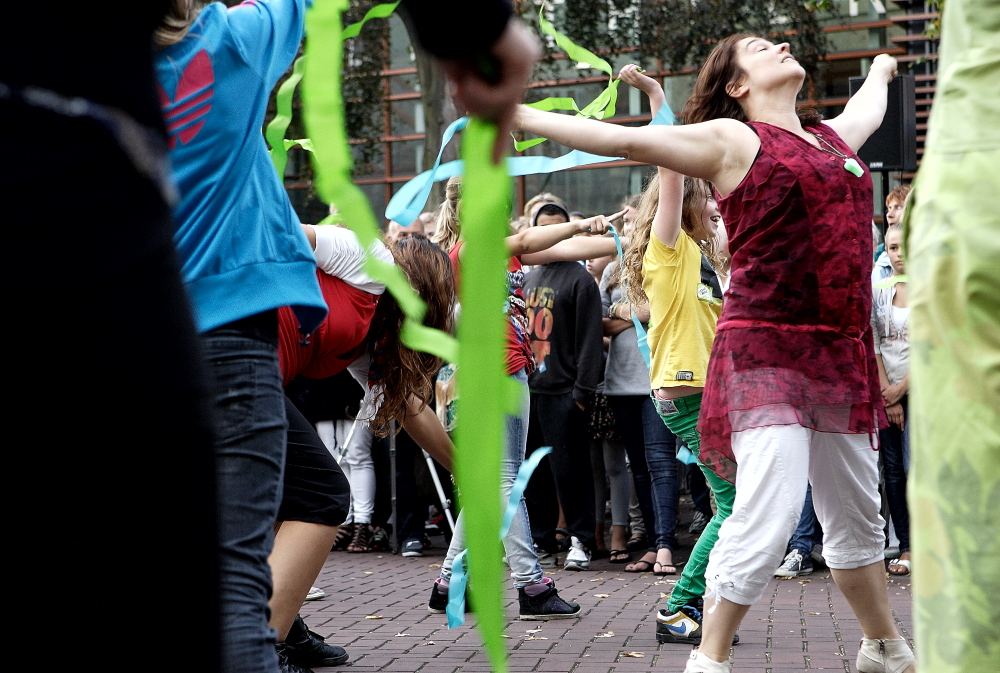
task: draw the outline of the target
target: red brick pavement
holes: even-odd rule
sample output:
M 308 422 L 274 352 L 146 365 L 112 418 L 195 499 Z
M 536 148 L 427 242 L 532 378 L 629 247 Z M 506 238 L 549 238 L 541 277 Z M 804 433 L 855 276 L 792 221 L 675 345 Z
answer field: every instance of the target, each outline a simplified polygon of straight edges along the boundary
M 490 668 L 471 616 L 466 625 L 449 632 L 444 615 L 428 614 L 426 604 L 445 550 L 433 548 L 424 558 L 403 558 L 387 553 L 354 554 L 332 552 L 317 582 L 329 595 L 323 600 L 306 603 L 301 612 L 312 629 L 348 650 L 353 670 L 432 673 L 487 673 Z M 547 673 L 626 673 L 644 671 L 682 672 L 691 647 L 686 645 L 658 644 L 655 639 L 655 615 L 662 596 L 670 591 L 673 581 L 647 574 L 631 574 L 605 560 L 593 562 L 591 572 L 556 571 L 551 573 L 562 596 L 582 604 L 580 619 L 543 622 L 517 621 L 516 593 L 510 587 L 506 590 L 510 665 L 511 672 L 536 671 Z M 845 600 L 826 571 L 819 571 L 801 579 L 772 581 L 761 601 L 750 609 L 740 631 L 741 642 L 732 650 L 736 671 L 768 673 L 809 670 L 853 671 L 861 631 Z M 889 599 L 902 634 L 912 642 L 910 578 L 892 578 L 889 584 Z

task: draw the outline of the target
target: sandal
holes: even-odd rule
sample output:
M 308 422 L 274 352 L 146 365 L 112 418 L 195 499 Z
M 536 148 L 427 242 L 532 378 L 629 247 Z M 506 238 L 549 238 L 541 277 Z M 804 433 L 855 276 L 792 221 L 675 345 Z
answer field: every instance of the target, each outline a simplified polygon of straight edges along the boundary
M 896 558 L 898 559 L 891 560 L 888 565 L 888 571 L 890 575 L 899 576 L 906 576 L 910 574 L 911 570 L 911 560 L 905 560 Z M 903 571 L 893 570 L 894 566 L 905 569 Z
M 355 526 L 353 523 L 347 523 L 340 526 L 334 541 L 332 550 L 337 551 L 345 550 L 352 540 L 354 536 Z
M 634 533 L 627 542 L 626 547 L 628 551 L 633 552 L 644 550 L 648 547 L 647 538 L 645 534 Z
M 658 560 L 654 563 L 653 570 L 654 575 L 658 576 L 675 575 L 677 574 L 677 567 L 673 560 L 673 556 L 672 552 L 669 548 L 665 547 L 658 550 L 657 554 L 658 558 L 662 553 L 668 553 L 670 557 L 670 562 L 662 562 Z
M 613 549 L 609 551 L 610 557 L 609 562 L 613 564 L 622 564 L 631 562 L 632 558 L 631 553 L 626 550 Z
M 656 561 L 653 565 L 653 574 L 657 576 L 675 575 L 677 574 L 677 570 L 676 566 Z M 664 570 L 665 568 L 669 568 L 669 570 Z
M 359 524 L 355 526 L 353 537 L 346 550 L 351 553 L 364 553 L 372 551 L 372 547 L 371 543 L 373 530 L 370 524 Z
M 649 561 L 644 558 L 640 558 L 639 560 L 630 564 L 625 567 L 625 572 L 640 573 L 649 572 L 654 567 L 655 561 Z

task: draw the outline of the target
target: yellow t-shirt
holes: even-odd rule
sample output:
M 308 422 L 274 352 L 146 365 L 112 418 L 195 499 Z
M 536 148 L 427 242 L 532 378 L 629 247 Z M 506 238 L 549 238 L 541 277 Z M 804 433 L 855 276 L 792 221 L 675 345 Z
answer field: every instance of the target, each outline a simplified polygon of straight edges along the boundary
M 650 240 L 643 259 L 643 288 L 649 300 L 650 310 L 648 342 L 651 352 L 651 367 L 650 376 L 652 388 L 679 386 L 704 386 L 707 368 L 722 305 L 718 282 L 710 265 L 702 263 L 702 252 L 696 243 L 682 231 L 678 236 L 675 249 L 668 247 L 651 232 Z

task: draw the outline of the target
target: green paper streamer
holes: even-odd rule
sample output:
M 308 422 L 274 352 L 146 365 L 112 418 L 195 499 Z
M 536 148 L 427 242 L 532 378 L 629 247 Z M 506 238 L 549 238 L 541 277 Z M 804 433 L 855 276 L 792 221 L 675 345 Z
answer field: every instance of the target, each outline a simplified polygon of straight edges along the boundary
M 279 178 L 283 180 L 287 159 L 288 142 L 283 139 L 292 118 L 292 102 L 294 90 L 303 77 L 304 63 L 304 56 L 299 58 L 294 62 L 292 75 L 279 87 L 276 97 L 277 113 L 265 129 L 265 137 L 271 148 L 270 155 L 278 174 Z
M 505 372 L 504 353 L 508 320 L 502 309 L 507 298 L 506 273 L 508 254 L 505 243 L 510 206 L 511 182 L 503 162 L 495 166 L 490 157 L 498 131 L 495 125 L 473 118 L 462 135 L 462 156 L 465 161 L 462 212 L 462 230 L 465 241 L 462 251 L 460 344 L 458 418 L 462 419 L 456 428 L 455 472 L 465 515 L 472 599 L 480 630 L 494 671 L 503 673 L 507 670 L 505 646 L 501 635 L 504 628 L 502 551 L 499 534 L 501 521 L 500 462 L 504 447 L 505 413 L 517 413 L 514 402 L 524 392 Z
M 597 69 L 609 75 L 609 84 L 592 102 L 580 109 L 574 99 L 567 97 L 551 97 L 527 105 L 544 111 L 575 111 L 578 116 L 602 119 L 615 115 L 619 79 L 615 79 L 613 70 L 608 62 L 584 48 L 577 45 L 565 35 L 558 32 L 552 24 L 543 17 L 544 7 L 538 17 L 541 31 L 553 37 L 558 45 L 574 60 L 581 66 Z M 515 149 L 520 152 L 544 142 L 548 139 L 539 137 L 522 141 L 514 140 Z
M 348 7 L 348 0 L 317 0 L 306 18 L 308 38 L 303 73 L 304 120 L 315 150 L 314 154 L 317 192 L 325 202 L 335 204 L 342 220 L 357 236 L 366 253 L 365 271 L 368 275 L 382 283 L 395 298 L 406 316 L 401 333 L 401 341 L 409 348 L 434 354 L 447 362 L 456 362 L 458 358 L 457 341 L 446 333 L 421 325 L 427 308 L 398 267 L 372 258 L 367 250 L 378 236 L 378 227 L 366 197 L 351 179 L 352 160 L 345 129 L 341 79 L 343 41 L 341 37 L 341 15 Z M 331 223 L 335 218 L 329 217 L 319 224 Z
M 344 40 L 355 37 L 359 34 L 361 30 L 368 21 L 374 18 L 388 18 L 395 10 L 399 4 L 398 0 L 397 2 L 380 4 L 373 6 L 365 15 L 362 20 L 348 26 L 344 28 L 340 38 Z

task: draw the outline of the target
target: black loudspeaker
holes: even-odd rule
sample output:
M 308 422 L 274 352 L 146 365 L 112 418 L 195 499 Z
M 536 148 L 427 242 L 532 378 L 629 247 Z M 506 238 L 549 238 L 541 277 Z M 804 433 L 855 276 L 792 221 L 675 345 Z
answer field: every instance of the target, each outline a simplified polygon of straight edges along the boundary
M 887 108 L 880 128 L 873 133 L 857 153 L 860 159 L 866 163 L 871 171 L 913 171 L 917 170 L 916 136 L 915 81 L 913 75 L 903 75 L 895 77 L 888 87 Z M 849 81 L 851 97 L 857 92 L 865 81 L 864 77 L 851 77 Z

